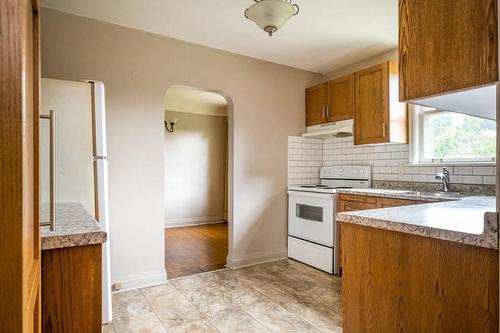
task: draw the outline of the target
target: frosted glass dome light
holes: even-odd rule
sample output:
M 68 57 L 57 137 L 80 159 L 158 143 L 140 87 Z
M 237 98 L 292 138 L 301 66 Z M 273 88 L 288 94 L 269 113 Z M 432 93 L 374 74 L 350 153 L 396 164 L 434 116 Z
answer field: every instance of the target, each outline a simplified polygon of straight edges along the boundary
M 292 3 L 292 0 L 255 0 L 255 4 L 245 10 L 245 17 L 253 21 L 263 30 L 267 32 L 270 36 L 280 28 L 289 19 L 293 16 L 297 15 L 299 11 L 298 5 Z

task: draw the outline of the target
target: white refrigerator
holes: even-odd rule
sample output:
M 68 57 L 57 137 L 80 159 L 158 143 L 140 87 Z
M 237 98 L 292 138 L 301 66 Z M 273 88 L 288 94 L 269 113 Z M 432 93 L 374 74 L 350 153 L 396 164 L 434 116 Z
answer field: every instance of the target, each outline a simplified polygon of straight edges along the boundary
M 106 139 L 105 93 L 104 83 L 97 81 L 71 81 L 48 79 L 43 78 L 41 84 L 41 115 L 49 115 L 52 111 L 55 131 L 55 166 L 53 175 L 49 175 L 50 142 L 48 142 L 50 128 L 48 122 L 40 120 L 40 170 L 41 202 L 48 202 L 50 183 L 54 179 L 53 185 L 55 189 L 55 202 L 81 202 L 107 233 L 108 237 L 102 248 L 102 283 L 102 315 L 103 323 L 109 323 L 112 319 L 110 263 L 110 243 L 108 201 L 108 173 Z

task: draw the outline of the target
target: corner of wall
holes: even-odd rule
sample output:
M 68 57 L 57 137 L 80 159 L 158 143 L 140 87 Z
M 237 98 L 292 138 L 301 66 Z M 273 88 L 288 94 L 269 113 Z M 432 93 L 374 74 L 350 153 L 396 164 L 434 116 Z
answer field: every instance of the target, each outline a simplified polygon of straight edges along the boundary
M 227 257 L 227 266 L 231 269 L 235 269 L 253 265 L 284 259 L 288 257 L 287 247 L 283 247 L 285 248 L 281 248 L 270 250 L 257 252 L 248 254 L 244 257 Z
M 122 287 L 119 291 L 120 292 L 141 288 L 162 284 L 167 282 L 167 274 L 165 269 L 153 272 L 148 272 L 136 275 L 120 276 L 112 278 L 112 284 L 121 283 Z

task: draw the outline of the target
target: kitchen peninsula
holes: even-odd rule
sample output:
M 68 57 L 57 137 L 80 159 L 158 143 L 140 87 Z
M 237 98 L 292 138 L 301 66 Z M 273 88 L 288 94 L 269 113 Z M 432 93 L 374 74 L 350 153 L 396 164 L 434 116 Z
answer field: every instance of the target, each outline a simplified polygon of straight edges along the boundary
M 479 197 L 460 198 L 443 202 L 425 203 L 409 206 L 395 207 L 338 213 L 337 220 L 340 224 L 342 244 L 341 260 L 343 289 L 344 330 L 351 332 L 437 332 L 498 332 L 498 230 L 495 197 Z M 381 191 L 376 195 L 419 200 L 418 193 L 414 193 L 414 197 Z M 365 197 L 373 193 L 354 192 L 349 194 Z

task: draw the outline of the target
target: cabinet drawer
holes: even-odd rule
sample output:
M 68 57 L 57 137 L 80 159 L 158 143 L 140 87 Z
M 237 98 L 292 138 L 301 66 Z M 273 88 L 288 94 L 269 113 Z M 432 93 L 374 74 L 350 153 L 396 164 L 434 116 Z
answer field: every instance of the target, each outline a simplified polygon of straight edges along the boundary
M 376 203 L 355 201 L 340 201 L 339 207 L 339 211 L 343 212 L 361 210 L 375 209 L 377 207 Z
M 412 200 L 399 199 L 385 198 L 378 198 L 377 201 L 377 207 L 381 208 L 396 207 L 410 205 L 414 205 L 416 201 Z
M 357 195 L 345 194 L 341 194 L 340 196 L 340 200 L 347 201 L 354 201 L 366 203 L 371 203 L 375 204 L 376 203 L 376 199 L 377 198 L 364 195 Z

